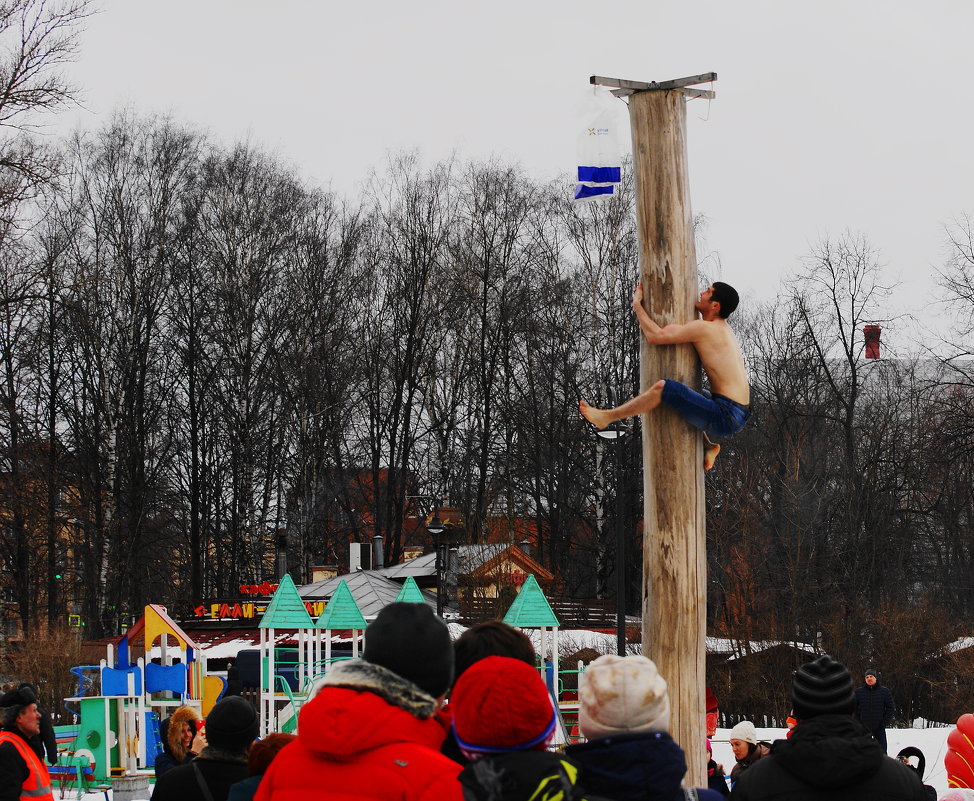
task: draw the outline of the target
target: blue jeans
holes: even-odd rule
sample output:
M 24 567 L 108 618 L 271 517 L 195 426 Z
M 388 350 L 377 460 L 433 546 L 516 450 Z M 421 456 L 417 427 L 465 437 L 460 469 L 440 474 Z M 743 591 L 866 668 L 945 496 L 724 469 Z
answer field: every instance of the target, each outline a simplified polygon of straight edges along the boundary
M 737 433 L 743 428 L 750 416 L 749 408 L 721 395 L 701 394 L 681 383 L 664 378 L 665 384 L 662 394 L 662 400 L 674 409 L 686 422 L 703 431 L 709 436 L 724 437 Z

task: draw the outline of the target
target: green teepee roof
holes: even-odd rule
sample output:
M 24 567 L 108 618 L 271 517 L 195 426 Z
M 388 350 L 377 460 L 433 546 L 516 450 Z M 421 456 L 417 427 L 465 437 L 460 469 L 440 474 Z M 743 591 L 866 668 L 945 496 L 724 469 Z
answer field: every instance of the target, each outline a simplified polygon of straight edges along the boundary
M 400 591 L 396 597 L 394 602 L 419 603 L 425 603 L 426 601 L 414 578 L 409 575 L 406 579 Z
M 260 622 L 259 629 L 310 629 L 314 627 L 312 620 L 289 574 L 284 575 Z
M 365 629 L 367 624 L 351 592 L 344 579 L 342 579 L 335 590 L 322 613 L 318 618 L 315 625 L 315 629 L 346 630 L 358 630 Z
M 543 593 L 535 577 L 531 573 L 523 584 L 515 600 L 504 617 L 503 622 L 515 627 L 524 628 L 556 627 L 560 624 Z

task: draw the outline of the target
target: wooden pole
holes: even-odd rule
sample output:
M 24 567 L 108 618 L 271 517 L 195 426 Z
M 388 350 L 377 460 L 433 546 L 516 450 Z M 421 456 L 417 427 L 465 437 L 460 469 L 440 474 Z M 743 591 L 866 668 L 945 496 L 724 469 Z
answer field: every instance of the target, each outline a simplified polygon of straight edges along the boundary
M 703 455 L 702 436 L 664 404 L 643 417 L 644 501 L 643 578 L 643 651 L 654 660 L 668 684 L 672 712 L 670 732 L 685 751 L 688 766 L 687 785 L 706 787 L 705 708 L 706 561 Z M 678 90 L 638 91 L 629 97 L 642 280 L 647 311 L 659 325 L 693 320 L 698 287 L 687 165 L 685 96 Z M 692 345 L 653 347 L 641 341 L 641 387 L 643 391 L 661 378 L 670 378 L 700 389 L 700 367 Z

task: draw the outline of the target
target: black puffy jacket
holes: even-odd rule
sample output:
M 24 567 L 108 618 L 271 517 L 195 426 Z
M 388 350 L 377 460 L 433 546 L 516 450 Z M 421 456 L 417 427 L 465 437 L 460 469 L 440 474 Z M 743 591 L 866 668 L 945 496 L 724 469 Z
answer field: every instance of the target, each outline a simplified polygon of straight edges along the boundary
M 798 722 L 790 739 L 774 741 L 771 753 L 742 774 L 731 793 L 731 801 L 875 801 L 927 801 L 927 796 L 915 771 L 897 760 L 890 758 L 860 723 L 848 716 L 838 715 L 825 715 Z
M 205 797 L 200 787 L 196 774 L 197 768 L 203 781 L 207 786 L 214 801 L 226 801 L 231 785 L 248 778 L 247 758 L 245 754 L 234 755 L 226 753 L 212 747 L 208 747 L 203 749 L 198 757 L 187 764 L 183 764 L 169 770 L 157 780 L 151 797 L 152 801 L 204 801 Z
M 893 719 L 895 708 L 891 692 L 888 688 L 878 683 L 872 686 L 866 685 L 855 689 L 856 707 L 855 717 L 871 732 L 879 728 L 885 728 L 889 726 Z

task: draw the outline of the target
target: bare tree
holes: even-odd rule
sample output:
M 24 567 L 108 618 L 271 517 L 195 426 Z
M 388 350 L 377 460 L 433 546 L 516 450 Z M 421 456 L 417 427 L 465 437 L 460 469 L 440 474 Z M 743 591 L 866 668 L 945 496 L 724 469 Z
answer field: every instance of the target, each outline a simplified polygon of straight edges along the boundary
M 587 204 L 574 204 L 562 193 L 557 204 L 564 224 L 566 242 L 577 270 L 574 281 L 583 293 L 583 307 L 578 309 L 578 334 L 584 344 L 585 368 L 579 377 L 579 395 L 598 404 L 612 405 L 636 394 L 639 386 L 639 335 L 630 308 L 631 291 L 638 279 L 638 245 L 634 211 L 634 187 L 631 166 L 627 160 L 622 173 L 622 182 L 610 198 Z M 605 598 L 608 591 L 610 569 L 619 569 L 619 559 L 613 559 L 612 529 L 621 525 L 627 533 L 630 581 L 636 577 L 632 566 L 642 564 L 638 558 L 642 539 L 636 536 L 636 523 L 640 518 L 641 477 L 637 466 L 640 452 L 637 422 L 632 423 L 633 433 L 608 448 L 602 439 L 593 436 L 588 426 L 583 429 L 588 434 L 586 451 L 590 454 L 594 496 L 596 597 Z M 629 593 L 630 598 L 638 597 L 638 593 Z
M 13 582 L 15 597 L 24 629 L 28 630 L 34 611 L 32 585 L 34 554 L 38 547 L 31 519 L 35 516 L 36 484 L 32 469 L 36 461 L 27 454 L 36 446 L 36 413 L 29 400 L 36 392 L 36 373 L 33 369 L 36 317 L 39 300 L 39 277 L 32 262 L 29 250 L 19 241 L 0 236 L 0 255 L 5 267 L 0 273 L 0 368 L 2 372 L 0 391 L 2 445 L 0 449 L 0 463 L 3 471 L 2 502 L 7 518 L 0 534 L 0 553 Z
M 8 133 L 0 141 L 0 197 L 5 207 L 9 200 L 30 195 L 35 188 L 53 177 L 55 165 L 48 149 L 40 145 L 32 135 L 40 126 L 41 114 L 56 110 L 78 94 L 61 70 L 76 57 L 83 23 L 92 13 L 91 0 L 3 0 L 0 4 L 0 127 Z
M 217 560 L 216 586 L 220 591 L 263 577 L 272 536 L 285 520 L 285 496 L 280 480 L 287 451 L 287 421 L 286 394 L 281 386 L 277 366 L 290 325 L 291 311 L 284 277 L 296 259 L 300 233 L 313 201 L 292 173 L 266 154 L 240 144 L 227 154 L 216 153 L 204 161 L 202 175 L 204 194 L 197 214 L 202 234 L 201 252 L 208 271 L 213 344 L 219 365 L 214 396 L 219 405 L 221 422 L 217 447 L 225 452 L 228 472 L 224 476 L 228 535 L 215 545 Z
M 71 331 L 72 386 L 65 391 L 72 444 L 85 477 L 88 537 L 80 550 L 90 588 L 88 619 L 110 630 L 126 609 L 105 599 L 126 598 L 137 610 L 159 577 L 151 566 L 151 553 L 168 534 L 169 518 L 160 505 L 158 482 L 172 444 L 163 424 L 172 368 L 171 352 L 163 343 L 166 334 L 164 316 L 180 198 L 193 174 L 195 137 L 165 121 L 133 119 L 120 115 L 96 137 L 76 141 L 72 211 L 82 217 L 73 241 L 69 327 Z
M 402 545 L 402 522 L 405 518 L 406 496 L 417 492 L 412 460 L 417 441 L 427 436 L 428 420 L 424 418 L 425 399 L 431 387 L 430 380 L 441 345 L 441 311 L 448 295 L 439 291 L 448 258 L 448 246 L 453 214 L 451 162 L 423 169 L 415 155 L 407 154 L 392 160 L 385 173 L 373 178 L 367 201 L 373 221 L 367 246 L 372 255 L 372 283 L 368 290 L 372 304 L 363 317 L 361 352 L 371 366 L 363 398 L 362 417 L 356 426 L 360 451 L 368 468 L 359 489 L 364 497 L 373 497 L 371 509 L 373 533 L 384 536 L 390 558 L 397 559 Z
M 277 362 L 279 382 L 287 398 L 289 458 L 285 460 L 282 477 L 289 489 L 288 519 L 289 551 L 298 558 L 291 561 L 297 576 L 310 581 L 312 564 L 338 563 L 343 559 L 354 521 L 349 475 L 354 459 L 345 444 L 358 414 L 368 368 L 356 346 L 361 337 L 360 325 L 370 298 L 366 290 L 369 273 L 362 252 L 368 220 L 359 208 L 344 207 L 332 196 L 312 192 L 307 217 L 302 221 L 292 262 L 285 279 L 291 323 Z
M 488 513 L 512 514 L 503 476 L 514 433 L 504 413 L 517 378 L 512 369 L 514 343 L 521 330 L 521 322 L 531 310 L 524 305 L 529 296 L 524 290 L 526 278 L 535 260 L 528 219 L 535 200 L 516 170 L 490 164 L 470 166 L 463 174 L 451 248 L 457 288 L 455 300 L 461 311 L 457 335 L 459 347 L 470 355 L 468 374 L 470 395 L 464 436 L 467 452 L 460 458 L 467 469 L 467 493 L 460 500 L 471 541 L 480 543 Z
M 943 300 L 947 306 L 955 312 L 956 332 L 962 338 L 956 343 L 959 355 L 971 355 L 971 345 L 963 339 L 974 332 L 974 224 L 969 216 L 963 216 L 947 229 L 947 237 L 950 250 L 946 266 L 939 273 L 939 284 L 943 292 Z

